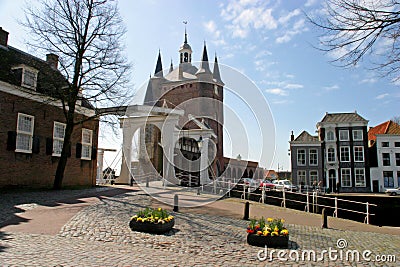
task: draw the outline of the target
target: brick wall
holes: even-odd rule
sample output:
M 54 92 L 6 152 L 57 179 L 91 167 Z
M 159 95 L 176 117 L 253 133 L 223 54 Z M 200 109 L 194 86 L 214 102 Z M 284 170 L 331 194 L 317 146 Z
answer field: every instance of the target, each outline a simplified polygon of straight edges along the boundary
M 65 123 L 64 116 L 60 108 L 48 105 L 2 92 L 0 93 L 0 187 L 26 186 L 27 187 L 43 187 L 52 186 L 59 158 L 46 154 L 46 138 L 52 138 L 54 121 Z M 97 160 L 82 160 L 76 157 L 76 144 L 81 142 L 82 128 L 87 128 L 93 130 L 93 147 L 97 148 L 98 133 L 99 125 L 98 120 L 91 120 L 75 126 L 72 138 L 72 143 L 71 156 L 68 160 L 63 182 L 63 186 L 80 185 L 95 185 Z M 8 131 L 16 131 L 18 113 L 24 113 L 35 117 L 34 126 L 34 135 L 38 137 L 40 141 L 40 151 L 36 154 L 17 153 L 14 151 L 7 150 Z M 79 114 L 78 119 L 83 117 Z

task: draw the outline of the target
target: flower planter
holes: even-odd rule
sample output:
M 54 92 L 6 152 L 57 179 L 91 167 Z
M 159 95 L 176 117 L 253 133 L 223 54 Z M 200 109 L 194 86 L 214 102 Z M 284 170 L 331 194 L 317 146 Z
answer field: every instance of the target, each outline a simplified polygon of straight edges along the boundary
M 161 234 L 165 233 L 169 231 L 173 228 L 175 222 L 174 218 L 168 222 L 155 224 L 156 223 L 146 222 L 140 222 L 132 220 L 131 220 L 129 224 L 130 228 L 134 231 L 144 232 L 148 233 Z
M 274 248 L 278 247 L 283 248 L 288 248 L 289 236 L 266 236 L 254 234 L 248 234 L 247 239 L 247 243 L 250 245 L 262 247 L 268 246 L 266 247 L 274 247 Z

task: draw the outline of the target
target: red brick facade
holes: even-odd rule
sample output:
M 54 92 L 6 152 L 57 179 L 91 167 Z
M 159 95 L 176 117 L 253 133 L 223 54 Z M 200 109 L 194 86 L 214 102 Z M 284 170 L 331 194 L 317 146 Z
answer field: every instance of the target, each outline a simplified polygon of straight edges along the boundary
M 0 134 L 0 187 L 14 187 L 18 186 L 31 187 L 49 187 L 53 185 L 55 173 L 57 167 L 58 157 L 52 156 L 46 148 L 53 135 L 54 121 L 64 123 L 65 119 L 61 108 L 45 103 L 41 103 L 37 101 L 4 92 L 0 89 L 0 123 L 1 127 Z M 96 179 L 96 168 L 95 149 L 93 151 L 94 160 L 81 160 L 76 154 L 77 144 L 82 142 L 82 128 L 93 129 L 92 144 L 93 148 L 97 148 L 97 144 L 99 124 L 98 120 L 89 120 L 75 126 L 71 142 L 72 146 L 71 156 L 68 159 L 63 182 L 63 186 L 80 185 L 95 185 Z M 14 150 L 8 150 L 9 132 L 16 131 L 18 113 L 23 113 L 29 115 L 34 116 L 34 136 L 39 142 L 39 150 L 32 153 L 19 153 Z M 77 115 L 78 119 L 82 119 L 82 115 Z

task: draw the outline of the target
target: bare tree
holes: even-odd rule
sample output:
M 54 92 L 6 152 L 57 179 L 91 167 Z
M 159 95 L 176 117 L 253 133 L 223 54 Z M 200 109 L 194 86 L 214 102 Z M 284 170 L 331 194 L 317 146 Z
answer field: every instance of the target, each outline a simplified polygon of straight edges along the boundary
M 312 23 L 322 29 L 323 33 L 320 39 L 322 47 L 321 49 L 327 52 L 334 52 L 336 58 L 334 61 L 338 62 L 343 66 L 348 66 L 355 65 L 366 56 L 364 55 L 372 53 L 380 58 L 374 64 L 378 64 L 376 69 L 383 70 L 384 75 L 388 75 L 393 76 L 396 80 L 400 78 L 400 46 L 399 42 L 400 32 L 400 2 L 393 0 L 326 0 L 326 3 L 323 15 L 309 18 Z
M 391 120 L 396 123 L 399 124 L 400 124 L 400 116 L 394 116 Z
M 53 188 L 61 189 L 68 157 L 71 146 L 71 137 L 75 125 L 82 122 L 77 120 L 76 111 L 78 100 L 89 101 L 96 108 L 107 105 L 119 106 L 128 99 L 128 91 L 126 87 L 130 66 L 123 52 L 124 48 L 121 42 L 126 30 L 118 11 L 117 2 L 113 0 L 82 0 L 78 1 L 62 0 L 41 0 L 38 8 L 31 6 L 25 9 L 26 18 L 22 24 L 28 28 L 32 33 L 29 44 L 39 50 L 59 55 L 60 71 L 66 80 L 63 86 L 58 86 L 52 94 L 61 100 L 66 121 L 65 136 L 61 156 L 58 162 Z

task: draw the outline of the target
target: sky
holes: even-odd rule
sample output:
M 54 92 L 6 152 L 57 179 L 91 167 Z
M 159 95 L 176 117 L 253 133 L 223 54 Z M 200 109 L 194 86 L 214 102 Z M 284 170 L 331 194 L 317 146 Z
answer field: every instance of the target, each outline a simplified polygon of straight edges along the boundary
M 120 11 L 126 25 L 127 31 L 125 43 L 127 55 L 133 66 L 132 77 L 133 90 L 137 90 L 154 71 L 159 49 L 161 53 L 164 67 L 168 67 L 172 60 L 175 65 L 179 59 L 178 49 L 183 42 L 185 25 L 188 33 L 188 41 L 193 51 L 192 60 L 200 60 L 205 40 L 210 58 L 216 53 L 219 63 L 232 67 L 242 73 L 257 86 L 262 93 L 272 114 L 275 126 L 275 159 L 258 158 L 260 146 L 254 145 L 249 153 L 249 160 L 260 160 L 260 166 L 277 170 L 290 170 L 289 142 L 291 131 L 297 136 L 304 130 L 315 135 L 316 123 L 322 119 L 326 112 L 356 112 L 369 121 L 369 126 L 374 126 L 400 115 L 400 95 L 399 84 L 392 82 L 390 78 L 381 76 L 371 69 L 368 58 L 353 68 L 341 68 L 331 63 L 336 54 L 326 54 L 314 47 L 319 45 L 320 32 L 308 22 L 304 14 L 323 14 L 321 1 L 311 0 L 260 1 L 256 0 L 220 1 L 173 0 L 169 1 L 155 0 L 120 0 L 119 5 Z M 24 41 L 29 37 L 26 30 L 16 21 L 23 18 L 23 1 L 7 0 L 0 0 L 0 26 L 9 32 L 9 44 L 22 50 L 29 51 Z M 106 133 L 100 133 L 99 145 L 118 149 L 118 140 Z M 225 153 L 234 157 L 241 152 L 240 144 L 233 144 L 231 149 Z M 257 139 L 257 133 L 249 137 Z M 247 120 L 253 119 L 250 114 Z M 45 55 L 37 55 L 43 59 Z M 265 105 L 261 100 L 260 104 Z

